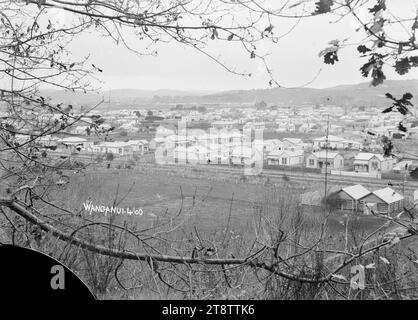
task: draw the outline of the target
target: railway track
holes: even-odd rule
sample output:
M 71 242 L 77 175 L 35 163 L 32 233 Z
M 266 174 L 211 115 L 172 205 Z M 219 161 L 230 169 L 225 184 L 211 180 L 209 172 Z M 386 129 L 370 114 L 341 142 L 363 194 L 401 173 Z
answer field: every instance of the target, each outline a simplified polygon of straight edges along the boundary
M 279 179 L 283 180 L 285 177 L 289 178 L 289 182 L 297 182 L 304 183 L 311 182 L 324 183 L 325 179 L 324 174 L 307 173 L 273 170 L 263 170 L 259 176 L 267 178 Z M 383 180 L 373 179 L 369 179 L 360 177 L 335 176 L 328 174 L 327 179 L 329 184 L 345 185 L 362 184 L 372 187 L 380 188 L 388 186 L 390 180 L 382 179 Z M 194 172 L 202 172 L 217 174 L 228 174 L 238 176 L 243 176 L 243 170 L 239 168 L 219 167 L 200 165 L 188 167 Z M 177 172 L 179 169 L 179 165 L 166 165 L 142 164 L 142 166 L 153 168 L 169 172 Z M 412 192 L 418 189 L 418 182 L 406 181 L 404 188 L 405 191 Z M 393 188 L 398 190 L 403 189 L 403 182 L 400 180 L 393 180 L 391 183 Z M 180 164 L 180 168 L 187 168 L 186 166 Z

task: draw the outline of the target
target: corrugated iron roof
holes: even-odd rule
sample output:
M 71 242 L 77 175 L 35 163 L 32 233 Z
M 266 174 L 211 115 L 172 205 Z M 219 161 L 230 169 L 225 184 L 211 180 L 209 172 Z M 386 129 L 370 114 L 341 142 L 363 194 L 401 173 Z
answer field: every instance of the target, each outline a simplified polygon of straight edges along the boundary
M 381 189 L 380 189 L 373 192 L 373 194 L 380 198 L 382 200 L 389 204 L 395 202 L 399 201 L 404 199 L 404 197 L 392 189 L 388 187 L 385 188 Z
M 351 197 L 356 200 L 358 200 L 371 193 L 368 189 L 363 186 L 359 184 L 355 185 L 343 188 L 341 190 L 348 194 Z

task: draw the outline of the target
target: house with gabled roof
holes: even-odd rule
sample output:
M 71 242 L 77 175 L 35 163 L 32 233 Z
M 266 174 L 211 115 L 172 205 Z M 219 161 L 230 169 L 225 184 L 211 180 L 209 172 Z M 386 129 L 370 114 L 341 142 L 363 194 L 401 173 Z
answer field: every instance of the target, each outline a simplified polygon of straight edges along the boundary
M 398 213 L 402 211 L 404 206 L 404 197 L 391 188 L 387 187 L 382 189 L 377 190 L 364 197 L 360 200 L 360 204 L 364 209 L 365 213 L 374 213 L 392 215 L 390 214 Z
M 121 156 L 132 155 L 134 152 L 134 148 L 133 143 L 124 142 L 118 141 L 112 142 L 104 141 L 106 142 L 101 142 L 97 144 L 96 144 L 92 147 L 92 151 L 98 153 L 110 153 Z
M 363 209 L 360 204 L 360 200 L 372 193 L 370 190 L 359 184 L 343 188 L 339 191 L 338 191 L 336 195 L 338 200 L 338 205 L 341 210 L 357 211 Z
M 363 148 L 363 144 L 360 142 L 339 137 L 338 136 L 328 135 L 328 137 L 326 136 L 321 137 L 313 139 L 313 148 L 317 150 L 320 149 L 327 149 L 352 150 L 360 150 Z
M 322 149 L 326 148 L 337 149 L 342 149 L 343 147 L 342 141 L 345 139 L 336 136 L 330 135 L 327 136 L 325 136 L 313 139 L 313 145 L 314 149 Z
M 300 147 L 301 149 L 304 144 L 303 140 L 298 138 L 285 138 L 282 140 L 285 148 L 295 148 Z
M 268 154 L 274 150 L 282 150 L 284 149 L 284 145 L 283 142 L 278 139 L 267 139 L 263 141 L 263 150 L 265 154 Z
M 363 172 L 372 173 L 387 172 L 392 170 L 395 162 L 393 158 L 389 157 L 385 157 L 381 154 L 365 153 L 358 153 L 354 159 L 353 163 L 355 172 Z
M 306 167 L 309 168 L 324 169 L 326 166 L 328 170 L 337 169 L 342 169 L 344 166 L 344 158 L 341 154 L 337 152 L 325 151 L 320 151 L 318 152 L 314 152 L 307 156 L 306 161 Z
M 267 155 L 267 164 L 270 165 L 279 165 L 288 166 L 301 165 L 303 162 L 304 155 L 303 151 L 298 151 L 300 150 L 293 151 L 276 149 L 271 152 Z

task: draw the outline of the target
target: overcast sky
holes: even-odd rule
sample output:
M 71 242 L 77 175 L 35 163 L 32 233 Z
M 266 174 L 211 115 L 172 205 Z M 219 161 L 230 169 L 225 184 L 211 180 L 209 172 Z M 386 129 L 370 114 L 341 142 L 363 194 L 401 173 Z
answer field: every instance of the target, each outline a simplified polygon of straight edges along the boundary
M 75 55 L 91 54 L 91 61 L 104 70 L 100 76 L 103 81 L 102 89 L 119 89 L 123 88 L 150 89 L 205 90 L 213 91 L 222 90 L 264 88 L 268 87 L 268 78 L 261 64 L 249 58 L 248 54 L 224 42 L 212 41 L 210 50 L 221 53 L 221 60 L 241 71 L 252 72 L 253 76 L 249 79 L 229 73 L 205 56 L 191 49 L 175 43 L 159 46 L 157 57 L 139 56 L 121 46 L 117 46 L 109 39 L 99 38 L 93 33 L 82 36 L 74 42 L 72 48 Z M 340 61 L 333 66 L 325 65 L 317 54 L 327 46 L 330 40 L 352 37 L 349 41 L 355 43 L 363 33 L 354 31 L 357 26 L 353 18 L 346 18 L 334 24 L 330 15 L 321 16 L 303 19 L 296 28 L 276 44 L 269 44 L 260 49 L 271 53 L 268 60 L 276 79 L 281 85 L 289 87 L 304 85 L 314 79 L 321 69 L 321 73 L 310 86 L 318 88 L 369 81 L 361 76 L 359 68 L 365 61 L 359 58 L 355 49 L 357 45 L 340 52 Z M 395 7 L 395 13 L 413 17 L 418 0 L 391 0 Z M 296 21 L 291 19 L 277 19 L 273 21 L 275 35 L 279 36 L 288 32 Z M 414 70 L 405 76 L 397 76 L 392 70 L 386 69 L 387 79 L 418 79 L 418 71 Z M 141 51 L 143 44 L 128 35 L 128 42 Z

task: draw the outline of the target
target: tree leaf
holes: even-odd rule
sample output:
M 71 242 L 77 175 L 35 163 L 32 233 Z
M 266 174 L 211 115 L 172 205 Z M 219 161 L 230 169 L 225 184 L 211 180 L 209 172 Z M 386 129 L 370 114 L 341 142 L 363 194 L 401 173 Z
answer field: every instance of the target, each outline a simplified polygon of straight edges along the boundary
M 372 50 L 370 49 L 364 45 L 361 45 L 357 47 L 357 51 L 358 49 L 359 53 L 364 54 Z
M 274 27 L 274 26 L 270 24 L 269 26 L 265 28 L 264 33 L 271 33 Z
M 418 67 L 418 56 L 412 56 L 414 57 L 409 57 L 409 61 L 411 65 L 411 67 Z
M 393 106 L 391 107 L 389 107 L 383 110 L 382 113 L 388 113 L 392 111 L 393 110 Z
M 409 63 L 409 58 L 406 57 L 396 61 L 395 64 L 395 70 L 398 74 L 403 75 L 407 73 L 408 73 L 411 68 L 410 61 Z
M 411 100 L 413 97 L 414 96 L 410 93 L 405 93 L 402 98 L 404 100 Z
M 339 61 L 337 51 L 331 51 L 333 52 L 329 52 L 324 55 L 324 63 L 333 65 L 335 62 Z
M 379 0 L 378 3 L 378 4 L 371 8 L 369 8 L 369 12 L 372 13 L 376 14 L 377 13 L 382 10 L 386 10 L 386 7 L 385 0 Z
M 395 99 L 390 93 L 386 93 L 385 96 L 390 99 L 395 100 Z
M 372 79 L 373 77 L 372 83 L 371 81 L 372 86 L 377 86 L 383 83 L 386 78 L 385 74 L 383 72 L 381 67 L 380 66 L 378 67 L 373 68 L 372 75 Z
M 315 3 L 316 7 L 316 12 L 315 10 L 314 14 L 322 14 L 327 13 L 331 11 L 331 7 L 334 5 L 334 1 L 332 0 L 320 0 Z

